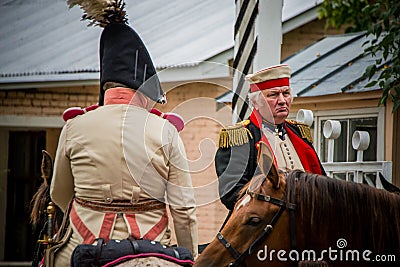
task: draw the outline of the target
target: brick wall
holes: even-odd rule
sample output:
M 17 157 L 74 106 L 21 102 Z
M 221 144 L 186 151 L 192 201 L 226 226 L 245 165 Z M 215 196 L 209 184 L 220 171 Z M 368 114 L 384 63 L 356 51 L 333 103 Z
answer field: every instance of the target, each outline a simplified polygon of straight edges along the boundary
M 81 87 L 77 88 L 56 88 L 34 89 L 26 89 L 8 90 L 0 91 L 0 115 L 10 115 L 33 116 L 56 116 L 61 115 L 66 108 L 75 106 L 84 107 L 94 104 L 98 101 L 98 89 L 94 87 Z

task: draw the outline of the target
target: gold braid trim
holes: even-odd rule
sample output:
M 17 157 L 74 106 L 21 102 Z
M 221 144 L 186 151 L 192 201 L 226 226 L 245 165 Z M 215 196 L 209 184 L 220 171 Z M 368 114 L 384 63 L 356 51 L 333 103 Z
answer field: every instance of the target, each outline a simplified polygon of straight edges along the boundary
M 288 122 L 292 124 L 294 124 L 299 128 L 302 138 L 306 138 L 310 143 L 313 143 L 313 138 L 311 132 L 311 128 L 307 125 L 294 120 L 285 120 Z
M 249 142 L 249 135 L 251 139 L 253 138 L 251 133 L 246 127 L 249 123 L 250 122 L 246 120 L 238 123 L 234 125 L 228 126 L 225 128 L 221 129 L 219 137 L 219 147 L 222 148 L 226 148 L 234 146 L 239 146 Z

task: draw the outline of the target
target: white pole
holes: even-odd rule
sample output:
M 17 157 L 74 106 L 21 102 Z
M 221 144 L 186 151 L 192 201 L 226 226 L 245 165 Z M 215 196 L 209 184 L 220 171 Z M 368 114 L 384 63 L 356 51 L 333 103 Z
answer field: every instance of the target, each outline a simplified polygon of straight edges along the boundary
M 328 157 L 327 162 L 333 162 L 334 154 L 334 140 L 338 138 L 340 136 L 341 132 L 341 125 L 339 121 L 335 120 L 328 120 L 324 123 L 323 130 L 324 137 L 328 139 Z
M 276 65 L 280 64 L 281 60 L 282 29 L 282 16 L 283 0 L 259 0 L 259 13 L 256 21 L 255 30 L 255 35 L 258 39 L 257 51 L 253 63 L 253 71 L 255 72 L 270 66 Z
M 327 161 L 328 163 L 332 163 L 334 158 L 334 141 L 336 140 L 332 139 L 328 139 L 328 154 Z

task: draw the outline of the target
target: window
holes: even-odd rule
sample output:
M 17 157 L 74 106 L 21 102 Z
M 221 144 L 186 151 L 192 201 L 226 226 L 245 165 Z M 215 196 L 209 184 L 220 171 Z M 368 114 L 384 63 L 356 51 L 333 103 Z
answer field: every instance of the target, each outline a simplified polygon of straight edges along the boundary
M 356 161 L 357 157 L 357 151 L 353 149 L 352 142 L 352 136 L 355 131 L 365 131 L 369 133 L 370 137 L 370 143 L 368 149 L 363 152 L 363 161 L 377 161 L 377 117 L 369 117 L 367 118 L 338 119 L 341 125 L 341 134 L 334 142 L 334 162 L 352 162 Z M 327 120 L 321 120 L 320 136 L 321 144 L 320 142 L 321 152 L 320 157 L 323 162 L 327 162 L 328 146 L 328 140 L 323 135 L 323 126 Z
M 374 186 L 378 186 L 377 169 L 382 168 L 382 173 L 384 168 L 376 161 L 382 161 L 384 153 L 384 108 L 368 108 L 364 109 L 339 110 L 330 112 L 326 111 L 314 112 L 314 128 L 319 130 L 314 132 L 314 145 L 319 155 L 322 162 L 327 162 L 328 156 L 328 141 L 323 134 L 323 129 L 324 123 L 328 120 L 336 120 L 340 122 L 341 128 L 341 133 L 339 137 L 334 140 L 333 159 L 333 163 L 325 163 L 325 169 L 330 177 L 351 181 L 355 181 L 369 184 Z M 352 138 L 355 131 L 365 131 L 369 133 L 370 141 L 368 148 L 363 153 L 362 160 L 370 165 L 363 165 L 362 169 L 357 169 L 357 152 L 352 145 Z M 340 162 L 348 162 L 344 164 Z
M 370 143 L 368 149 L 363 152 L 363 161 L 376 161 L 383 160 L 383 144 L 384 140 L 383 121 L 383 108 L 368 108 L 366 109 L 361 109 L 334 111 L 329 112 L 325 111 L 320 111 L 314 112 L 314 121 L 313 128 L 318 129 L 318 133 L 314 130 L 314 145 L 319 155 L 322 162 L 326 162 L 328 153 L 328 141 L 323 134 L 323 129 L 324 123 L 328 120 L 338 120 L 341 125 L 341 134 L 334 142 L 334 153 L 333 162 L 355 162 L 357 158 L 357 151 L 352 148 L 352 136 L 355 131 L 368 131 L 370 138 Z

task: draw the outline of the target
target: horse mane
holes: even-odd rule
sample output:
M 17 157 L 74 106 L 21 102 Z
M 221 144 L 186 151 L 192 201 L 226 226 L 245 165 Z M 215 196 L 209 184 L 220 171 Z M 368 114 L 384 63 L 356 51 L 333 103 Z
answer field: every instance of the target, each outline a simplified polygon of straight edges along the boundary
M 31 222 L 34 226 L 40 223 L 44 220 L 46 214 L 45 210 L 50 201 L 49 192 L 49 184 L 48 186 L 46 182 L 43 182 L 40 186 L 38 190 L 34 195 L 31 201 L 31 205 L 32 207 L 30 216 Z
M 52 178 L 53 167 L 53 163 L 52 159 L 50 155 L 47 151 L 43 150 L 42 153 L 41 176 L 43 181 L 37 191 L 34 195 L 31 201 L 31 211 L 30 216 L 31 222 L 34 227 L 43 227 L 43 226 L 47 220 L 47 208 L 50 201 L 51 203 L 50 192 L 50 186 Z M 57 206 L 55 212 L 54 230 L 57 231 L 63 216 L 62 212 Z
M 38 190 L 34 195 L 31 201 L 31 207 L 32 207 L 30 216 L 31 220 L 31 223 L 35 226 L 41 223 L 45 220 L 46 210 L 48 203 L 51 201 L 50 196 L 50 185 L 52 177 L 53 165 L 52 157 L 50 155 L 47 151 L 43 150 L 42 153 L 41 172 L 41 176 L 43 181 Z
M 288 176 L 288 185 L 296 185 L 296 200 L 298 208 L 296 219 L 300 219 L 304 228 L 322 237 L 330 235 L 336 238 L 345 238 L 351 245 L 373 249 L 377 251 L 393 252 L 400 256 L 400 195 L 391 193 L 381 189 L 377 189 L 367 185 L 330 178 L 325 176 L 298 171 L 293 171 Z

